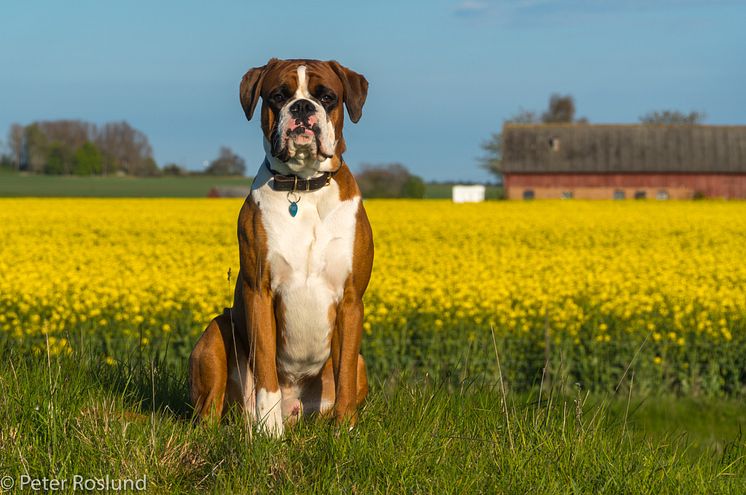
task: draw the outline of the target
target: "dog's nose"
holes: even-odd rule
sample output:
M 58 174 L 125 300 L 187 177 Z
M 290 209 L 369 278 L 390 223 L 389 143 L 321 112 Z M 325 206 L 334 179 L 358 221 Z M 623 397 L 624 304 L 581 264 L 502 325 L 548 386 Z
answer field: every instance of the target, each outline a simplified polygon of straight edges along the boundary
M 299 99 L 290 106 L 289 111 L 292 116 L 297 119 L 304 120 L 309 116 L 315 113 L 316 109 L 313 103 L 306 99 Z

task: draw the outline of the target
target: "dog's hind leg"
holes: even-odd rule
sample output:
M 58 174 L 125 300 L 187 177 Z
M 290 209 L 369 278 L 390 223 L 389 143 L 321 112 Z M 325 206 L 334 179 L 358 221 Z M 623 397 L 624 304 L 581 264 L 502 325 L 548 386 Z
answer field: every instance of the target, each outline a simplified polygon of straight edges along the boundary
M 190 396 L 194 409 L 195 417 L 202 419 L 220 419 L 223 413 L 228 374 L 228 358 L 233 346 L 224 337 L 226 328 L 230 333 L 230 317 L 227 312 L 212 320 L 203 333 L 192 352 L 189 361 L 189 374 Z
M 357 406 L 359 407 L 364 401 L 368 394 L 369 388 L 368 384 L 366 367 L 364 359 L 361 353 L 358 356 L 357 381 Z
M 229 349 L 232 349 L 227 354 L 228 367 L 227 385 L 225 403 L 226 408 L 236 404 L 242 411 L 246 419 L 250 422 L 256 421 L 256 389 L 254 377 L 249 361 L 248 353 L 244 350 L 242 342 L 236 338 L 235 340 L 231 337 L 224 337 L 230 341 Z

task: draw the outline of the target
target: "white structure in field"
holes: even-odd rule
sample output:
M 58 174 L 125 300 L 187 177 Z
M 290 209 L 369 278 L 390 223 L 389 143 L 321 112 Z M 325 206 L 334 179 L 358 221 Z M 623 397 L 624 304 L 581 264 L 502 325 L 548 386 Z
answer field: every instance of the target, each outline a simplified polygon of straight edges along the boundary
M 477 202 L 481 202 L 485 200 L 485 185 L 454 185 L 452 189 L 452 199 L 454 203 Z

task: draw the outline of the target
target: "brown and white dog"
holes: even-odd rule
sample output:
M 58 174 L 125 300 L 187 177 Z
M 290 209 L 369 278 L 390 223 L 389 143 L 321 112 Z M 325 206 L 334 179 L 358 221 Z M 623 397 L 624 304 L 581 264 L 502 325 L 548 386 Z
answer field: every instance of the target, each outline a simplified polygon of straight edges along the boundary
M 309 413 L 332 413 L 338 422 L 355 423 L 357 409 L 368 393 L 365 364 L 360 353 L 363 318 L 362 296 L 369 282 L 373 259 L 372 233 L 356 181 L 341 157 L 346 148 L 343 136 L 344 105 L 353 123 L 359 121 L 369 85 L 363 76 L 333 61 L 271 59 L 265 66 L 249 69 L 240 83 L 240 100 L 249 121 L 261 97 L 261 120 L 266 158 L 258 171 L 238 219 L 240 271 L 236 281 L 233 306 L 210 322 L 190 356 L 190 391 L 196 414 L 201 418 L 220 417 L 230 404 L 236 404 L 267 433 L 279 437 L 284 431 L 283 421 Z

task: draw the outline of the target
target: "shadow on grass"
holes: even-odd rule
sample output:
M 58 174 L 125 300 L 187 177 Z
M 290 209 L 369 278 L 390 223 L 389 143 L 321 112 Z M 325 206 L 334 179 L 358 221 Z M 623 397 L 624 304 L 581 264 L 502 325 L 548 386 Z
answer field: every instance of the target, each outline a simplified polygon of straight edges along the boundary
M 173 416 L 176 420 L 191 421 L 193 410 L 189 401 L 187 377 L 187 364 L 179 365 L 169 362 L 167 358 L 156 354 L 147 355 L 139 350 L 111 365 L 102 360 L 89 359 L 88 365 L 96 374 L 99 384 L 114 395 L 122 397 L 126 406 L 143 414 L 159 413 Z

